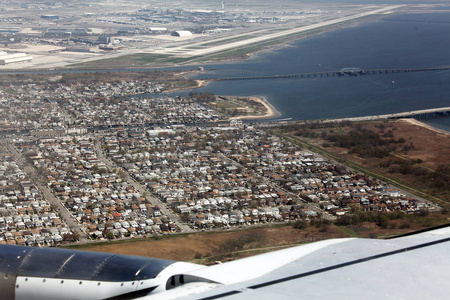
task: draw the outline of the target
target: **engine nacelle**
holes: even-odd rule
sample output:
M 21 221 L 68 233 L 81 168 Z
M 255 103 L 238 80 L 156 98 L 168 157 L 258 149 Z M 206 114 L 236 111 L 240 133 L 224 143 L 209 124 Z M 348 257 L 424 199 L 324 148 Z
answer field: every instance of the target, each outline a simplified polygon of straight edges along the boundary
M 106 299 L 119 296 L 123 299 L 135 298 L 165 290 L 167 280 L 173 275 L 190 271 L 204 267 L 198 265 L 168 260 L 104 253 L 61 249 L 57 248 L 38 248 L 0 245 L 0 291 L 3 300 L 56 299 L 75 299 L 79 300 Z

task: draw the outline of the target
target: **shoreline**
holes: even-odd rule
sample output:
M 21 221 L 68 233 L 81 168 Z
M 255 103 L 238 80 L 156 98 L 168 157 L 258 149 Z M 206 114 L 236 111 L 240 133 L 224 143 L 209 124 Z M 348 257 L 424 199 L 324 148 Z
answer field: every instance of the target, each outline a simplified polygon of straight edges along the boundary
M 168 94 L 173 93 L 186 91 L 193 90 L 204 87 L 208 84 L 209 84 L 210 81 L 206 80 L 195 80 L 193 81 L 197 84 L 195 86 L 185 87 L 174 88 L 170 88 L 164 91 L 163 94 Z
M 412 125 L 418 126 L 429 130 L 442 135 L 450 136 L 450 133 L 444 130 L 436 128 L 432 126 L 415 119 L 411 118 L 402 118 L 404 119 L 400 119 L 400 121 L 406 122 Z
M 254 50 L 252 45 L 258 45 L 259 41 L 251 43 L 244 47 L 252 50 L 246 51 L 239 55 L 222 58 L 215 57 L 211 58 L 205 57 L 204 60 L 188 59 L 186 61 L 177 63 L 164 61 L 162 62 L 155 62 L 145 65 L 153 69 L 157 69 L 178 66 L 195 66 L 199 64 L 204 65 L 246 60 L 261 52 L 270 51 L 289 46 L 293 42 L 328 32 L 337 30 L 351 26 L 358 26 L 363 23 L 374 21 L 390 16 L 409 12 L 402 6 L 409 7 L 408 5 L 392 5 L 386 4 L 371 13 L 365 12 L 360 12 L 349 17 L 339 18 L 321 22 L 302 25 L 300 27 L 314 27 L 298 31 L 300 29 L 296 26 L 285 31 L 296 31 L 293 33 L 287 33 L 279 42 L 275 36 L 276 44 L 258 46 L 258 50 Z M 87 60 L 80 59 L 76 62 L 70 61 L 64 61 L 51 65 L 45 64 L 33 65 L 22 68 L 1 69 L 0 73 L 39 71 L 53 70 L 64 71 L 90 70 L 94 71 L 111 69 L 110 64 L 96 64 L 97 61 L 120 60 L 126 60 L 126 57 L 141 54 L 161 54 L 158 52 L 147 51 L 149 52 L 133 51 L 129 50 L 115 53 L 111 57 L 95 56 Z M 128 65 L 122 67 L 134 72 L 142 67 L 136 67 L 140 64 L 133 61 Z M 433 11 L 434 4 L 424 10 L 418 8 L 418 12 L 424 12 Z M 76 66 L 79 64 L 91 64 L 95 66 Z M 219 46 L 225 46 L 229 43 L 219 44 Z M 316 27 L 322 23 L 328 23 L 321 26 Z M 33 51 L 32 53 L 40 53 Z
M 255 96 L 249 96 L 248 99 L 251 100 L 256 101 L 260 103 L 266 108 L 267 112 L 263 115 L 258 115 L 238 116 L 229 118 L 229 120 L 237 119 L 244 120 L 255 120 L 266 119 L 276 117 L 278 117 L 282 115 L 270 102 L 268 102 L 266 98 L 262 96 L 257 97 Z
M 264 115 L 247 115 L 231 117 L 226 120 L 240 119 L 241 120 L 256 120 L 273 118 L 283 116 L 264 96 L 223 96 L 226 97 L 241 97 L 246 98 L 250 100 L 258 102 L 264 106 L 267 110 Z M 196 89 L 204 87 L 208 85 L 212 81 L 210 80 L 195 79 L 196 86 L 188 88 L 172 89 L 165 91 L 165 93 L 172 93 L 192 89 Z
M 210 80 L 195 80 L 195 81 L 197 84 L 196 88 L 195 86 L 194 89 L 203 87 L 207 86 L 210 82 Z

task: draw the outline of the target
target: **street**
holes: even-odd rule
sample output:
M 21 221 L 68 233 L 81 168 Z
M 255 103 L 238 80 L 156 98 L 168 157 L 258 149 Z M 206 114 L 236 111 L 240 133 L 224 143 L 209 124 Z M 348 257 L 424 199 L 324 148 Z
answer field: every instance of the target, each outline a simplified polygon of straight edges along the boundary
M 159 207 L 162 213 L 168 217 L 180 228 L 182 232 L 191 232 L 195 231 L 186 224 L 182 222 L 179 216 L 174 213 L 162 202 L 158 199 L 152 195 L 150 195 L 150 192 L 146 190 L 146 187 L 136 181 L 135 179 L 131 178 L 127 172 L 125 172 L 125 178 L 127 182 L 132 186 L 153 205 Z M 104 163 L 110 170 L 115 169 L 122 169 L 112 161 L 106 157 L 103 151 L 100 139 L 102 137 L 96 136 L 94 144 L 96 154 L 98 159 Z
M 79 236 L 79 242 L 85 242 L 89 240 L 87 234 L 83 231 L 81 227 L 74 219 L 71 214 L 56 196 L 52 192 L 48 187 L 42 184 L 43 180 L 42 176 L 32 167 L 18 151 L 13 145 L 9 138 L 2 141 L 3 146 L 10 152 L 14 159 L 22 169 L 25 173 L 33 182 L 36 186 L 42 193 L 44 197 L 61 217 L 64 222 L 68 225 L 71 230 Z

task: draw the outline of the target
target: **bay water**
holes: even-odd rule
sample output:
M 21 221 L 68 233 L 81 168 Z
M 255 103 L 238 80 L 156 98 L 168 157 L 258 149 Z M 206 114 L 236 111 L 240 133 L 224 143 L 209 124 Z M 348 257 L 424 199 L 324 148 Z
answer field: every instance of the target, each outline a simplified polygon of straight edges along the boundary
M 258 53 L 253 58 L 243 61 L 206 66 L 213 71 L 197 76 L 203 78 L 215 78 L 296 74 L 313 72 L 336 71 L 346 67 L 359 67 L 363 69 L 430 68 L 435 67 L 450 66 L 450 12 L 411 14 L 390 16 L 380 20 L 362 23 L 299 40 L 279 49 Z M 290 118 L 297 120 L 354 117 L 393 113 L 450 106 L 450 70 L 420 72 L 365 75 L 360 76 L 275 79 L 213 82 L 197 91 L 211 91 L 218 95 L 263 96 L 282 114 L 282 118 Z M 450 131 L 450 117 L 426 119 L 430 125 Z

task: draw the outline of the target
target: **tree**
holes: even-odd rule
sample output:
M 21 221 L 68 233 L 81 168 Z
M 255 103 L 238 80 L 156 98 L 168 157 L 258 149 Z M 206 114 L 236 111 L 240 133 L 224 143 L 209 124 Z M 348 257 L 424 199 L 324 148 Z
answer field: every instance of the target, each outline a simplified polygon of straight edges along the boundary
M 305 229 L 308 225 L 308 221 L 304 220 L 298 220 L 294 222 L 293 227 L 293 228 L 298 229 Z
M 184 213 L 180 215 L 180 219 L 182 222 L 187 223 L 190 221 L 190 217 L 189 213 Z
M 390 220 L 389 217 L 383 214 L 379 216 L 377 223 L 377 225 L 384 229 L 387 228 L 388 225 Z
M 125 173 L 121 168 L 117 173 L 122 180 L 125 180 L 127 177 L 126 171 Z
M 80 234 L 78 232 L 74 232 L 73 234 L 73 238 L 76 240 L 79 240 L 80 238 Z
M 107 239 L 110 240 L 114 239 L 114 235 L 110 230 L 106 235 Z

